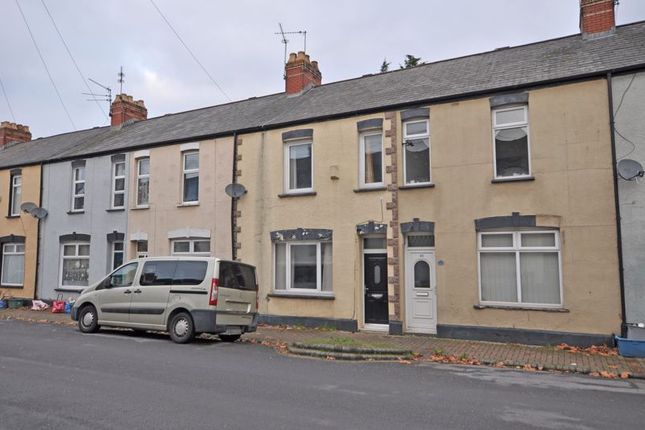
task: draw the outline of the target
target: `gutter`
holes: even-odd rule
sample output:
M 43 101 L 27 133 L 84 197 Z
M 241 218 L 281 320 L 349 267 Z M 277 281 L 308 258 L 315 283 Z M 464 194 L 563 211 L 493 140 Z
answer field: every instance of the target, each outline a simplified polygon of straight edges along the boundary
M 390 105 L 383 105 L 371 108 L 306 118 L 267 125 L 267 124 L 240 129 L 219 132 L 161 141 L 146 143 L 125 147 L 66 157 L 52 158 L 42 161 L 44 164 L 96 157 L 123 152 L 129 152 L 137 150 L 201 140 L 207 140 L 283 128 L 293 126 L 346 118 L 354 116 L 378 113 L 388 110 L 402 109 L 422 105 L 459 101 L 477 97 L 494 95 L 496 93 L 551 86 L 598 78 L 604 78 L 608 73 L 613 74 L 626 73 L 639 70 L 645 70 L 645 62 L 640 64 L 564 77 L 535 82 L 512 85 L 438 97 L 422 99 Z M 40 164 L 40 162 L 27 162 L 13 165 L 0 166 L 0 170 Z
M 618 183 L 615 131 L 614 109 L 613 102 L 612 79 L 612 73 L 608 71 L 607 75 L 608 97 L 609 114 L 611 139 L 612 166 L 614 193 L 614 198 L 616 222 L 617 244 L 617 251 L 619 267 L 619 278 L 621 305 L 621 337 L 625 337 L 627 329 L 626 322 L 626 303 L 624 279 L 623 245 L 622 242 L 622 232 Z
M 231 242 L 231 258 L 234 262 L 237 258 L 237 219 L 236 215 L 237 209 L 237 200 L 235 197 L 231 196 Z M 233 151 L 232 174 L 232 182 L 234 185 L 237 181 L 237 133 L 235 130 L 233 133 Z
M 36 263 L 34 281 L 34 285 L 33 300 L 37 299 L 38 295 L 37 293 L 38 287 L 38 277 L 40 262 L 40 254 L 41 232 L 41 221 L 43 220 L 37 218 L 37 231 L 36 254 Z M 40 168 L 39 201 L 38 206 L 42 207 L 44 185 L 43 176 L 43 168 L 44 162 L 40 162 Z

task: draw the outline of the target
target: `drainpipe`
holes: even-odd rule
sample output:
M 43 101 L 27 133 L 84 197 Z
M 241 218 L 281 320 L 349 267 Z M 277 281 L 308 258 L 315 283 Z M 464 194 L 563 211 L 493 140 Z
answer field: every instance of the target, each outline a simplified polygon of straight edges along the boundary
M 610 71 L 607 74 L 608 96 L 611 142 L 612 164 L 614 192 L 614 197 L 616 221 L 617 244 L 619 271 L 619 277 L 621 305 L 621 336 L 625 338 L 626 332 L 626 313 L 624 276 L 623 253 L 620 207 L 618 184 L 617 163 L 615 137 L 615 128 L 612 83 L 612 75 Z
M 33 299 L 37 299 L 38 280 L 38 276 L 40 263 L 40 255 L 41 233 L 41 219 L 37 218 L 37 231 L 36 254 L 36 261 L 34 282 L 34 286 Z M 44 163 L 42 161 L 40 164 L 40 168 L 39 201 L 38 206 L 42 208 L 43 194 L 43 167 Z
M 237 206 L 237 199 L 231 195 L 231 243 L 232 249 L 231 256 L 232 260 L 237 260 L 237 230 L 236 232 L 237 226 L 236 218 Z M 232 175 L 232 183 L 237 183 L 237 130 L 233 134 L 233 152 Z

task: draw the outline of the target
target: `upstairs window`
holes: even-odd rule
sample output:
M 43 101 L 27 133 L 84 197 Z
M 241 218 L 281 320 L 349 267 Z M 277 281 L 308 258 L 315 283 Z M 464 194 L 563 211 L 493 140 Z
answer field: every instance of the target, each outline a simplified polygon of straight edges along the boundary
M 372 188 L 384 186 L 383 178 L 384 174 L 383 151 L 383 144 L 382 131 L 365 132 L 360 134 L 359 139 L 360 143 L 359 176 L 359 182 L 360 188 Z
M 431 183 L 430 166 L 430 150 L 429 121 L 424 119 L 419 121 L 407 121 L 403 125 L 404 171 L 405 185 L 411 185 L 411 186 Z
M 111 209 L 123 209 L 125 206 L 125 161 L 119 161 L 112 164 L 112 188 Z
M 85 165 L 75 165 L 72 170 L 72 205 L 71 212 L 81 212 L 84 210 L 85 198 L 86 191 L 85 190 L 86 183 L 85 178 Z
M 183 198 L 182 203 L 197 203 L 199 200 L 199 151 L 187 151 L 183 153 Z
M 10 216 L 20 216 L 20 206 L 22 202 L 22 178 L 21 174 L 15 174 L 11 176 L 10 204 Z
M 144 157 L 137 160 L 137 184 L 136 207 L 147 207 L 149 204 L 150 159 L 149 157 L 148 157 Z
M 499 108 L 493 110 L 494 165 L 496 179 L 517 178 L 531 176 L 528 118 L 528 110 L 527 106 L 515 106 L 513 107 Z
M 285 164 L 284 168 L 285 174 L 285 189 L 286 193 L 296 193 L 313 191 L 313 171 L 312 142 L 306 142 L 301 141 L 297 142 L 284 144 L 285 152 Z

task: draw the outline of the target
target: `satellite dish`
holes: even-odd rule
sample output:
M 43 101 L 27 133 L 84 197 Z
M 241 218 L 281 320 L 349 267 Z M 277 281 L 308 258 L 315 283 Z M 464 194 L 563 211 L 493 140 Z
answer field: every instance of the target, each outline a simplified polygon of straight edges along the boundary
M 38 219 L 42 219 L 46 217 L 48 215 L 48 211 L 46 209 L 38 207 L 34 207 L 30 212 L 31 215 Z
M 241 184 L 237 183 L 231 183 L 225 187 L 225 191 L 227 195 L 233 198 L 239 198 L 244 195 L 247 191 L 245 187 Z
M 629 181 L 633 180 L 637 177 L 643 177 L 645 173 L 641 164 L 637 161 L 630 159 L 623 159 L 618 162 L 617 167 L 618 175 L 623 179 Z
M 34 203 L 32 202 L 23 202 L 20 207 L 21 211 L 28 213 L 32 213 L 30 212 L 38 206 Z

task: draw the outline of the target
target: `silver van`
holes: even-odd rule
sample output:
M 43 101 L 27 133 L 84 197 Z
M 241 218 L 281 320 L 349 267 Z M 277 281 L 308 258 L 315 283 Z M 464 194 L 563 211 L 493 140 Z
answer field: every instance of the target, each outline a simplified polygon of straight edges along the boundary
M 255 331 L 257 326 L 258 292 L 255 266 L 211 257 L 150 257 L 130 261 L 117 269 L 100 281 L 84 290 L 73 306 L 71 316 L 76 321 L 81 332 L 90 333 L 98 331 L 100 326 L 125 327 L 137 330 L 153 330 L 168 331 L 172 340 L 178 343 L 189 343 L 197 333 L 216 333 L 222 341 L 235 342 L 243 333 Z

